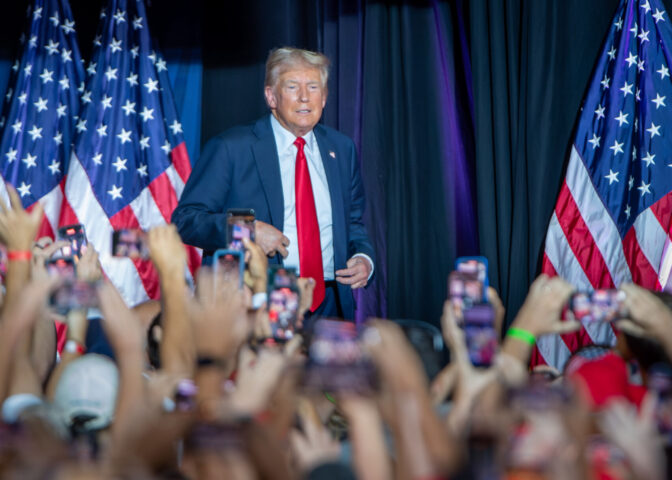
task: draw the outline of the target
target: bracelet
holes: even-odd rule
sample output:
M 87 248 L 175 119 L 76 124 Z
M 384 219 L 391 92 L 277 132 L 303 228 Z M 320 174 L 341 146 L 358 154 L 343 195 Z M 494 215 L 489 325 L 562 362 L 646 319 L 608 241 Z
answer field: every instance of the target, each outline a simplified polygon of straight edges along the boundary
M 81 344 L 74 340 L 70 339 L 66 341 L 64 348 L 64 352 L 71 353 L 77 353 L 81 355 L 82 355 L 86 353 L 86 348 Z
M 524 342 L 530 345 L 530 346 L 534 346 L 536 342 L 535 336 L 529 331 L 524 329 L 512 327 L 507 330 L 506 336 L 514 338 Z
M 197 369 L 198 368 L 213 367 L 223 369 L 227 368 L 227 362 L 225 359 L 203 356 L 198 356 L 196 362 Z
M 268 297 L 267 292 L 261 292 L 254 294 L 252 297 L 252 310 L 258 310 L 263 304 L 267 303 Z
M 16 250 L 9 250 L 7 253 L 8 260 L 13 261 L 29 261 L 32 257 L 32 252 L 29 250 L 22 251 Z

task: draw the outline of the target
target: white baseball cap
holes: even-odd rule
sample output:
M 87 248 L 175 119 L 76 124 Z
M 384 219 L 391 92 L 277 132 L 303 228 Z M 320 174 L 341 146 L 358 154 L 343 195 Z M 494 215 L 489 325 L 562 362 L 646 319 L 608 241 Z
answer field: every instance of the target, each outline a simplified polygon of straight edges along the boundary
M 106 356 L 95 354 L 86 354 L 70 363 L 63 372 L 56 388 L 54 396 L 54 404 L 60 411 L 66 424 L 71 426 L 78 417 L 91 417 L 85 423 L 85 430 L 97 430 L 109 426 L 113 418 L 116 402 L 119 379 L 118 369 L 113 361 Z

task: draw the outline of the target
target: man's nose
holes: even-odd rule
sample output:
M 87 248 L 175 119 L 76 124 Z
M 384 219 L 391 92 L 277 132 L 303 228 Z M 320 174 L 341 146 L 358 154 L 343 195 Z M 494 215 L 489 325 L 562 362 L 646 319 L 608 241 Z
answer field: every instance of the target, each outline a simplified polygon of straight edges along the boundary
M 307 102 L 309 100 L 308 89 L 306 86 L 303 86 L 299 88 L 299 100 L 303 102 Z

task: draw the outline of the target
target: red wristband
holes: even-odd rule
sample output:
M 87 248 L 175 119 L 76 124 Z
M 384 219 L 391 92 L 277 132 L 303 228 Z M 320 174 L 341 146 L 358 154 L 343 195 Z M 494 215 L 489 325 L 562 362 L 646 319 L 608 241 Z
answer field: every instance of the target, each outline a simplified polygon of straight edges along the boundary
M 29 261 L 32 257 L 32 252 L 28 250 L 25 251 L 11 250 L 7 252 L 8 260 L 13 261 Z

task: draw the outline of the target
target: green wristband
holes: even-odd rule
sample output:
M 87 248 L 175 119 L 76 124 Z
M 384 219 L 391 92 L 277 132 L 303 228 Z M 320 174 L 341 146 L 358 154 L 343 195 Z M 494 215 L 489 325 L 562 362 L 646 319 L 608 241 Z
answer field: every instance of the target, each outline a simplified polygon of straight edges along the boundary
M 519 328 L 512 327 L 508 329 L 507 333 L 507 337 L 511 337 L 519 340 L 529 344 L 530 346 L 534 346 L 536 342 L 535 336 L 530 332 L 526 330 Z

